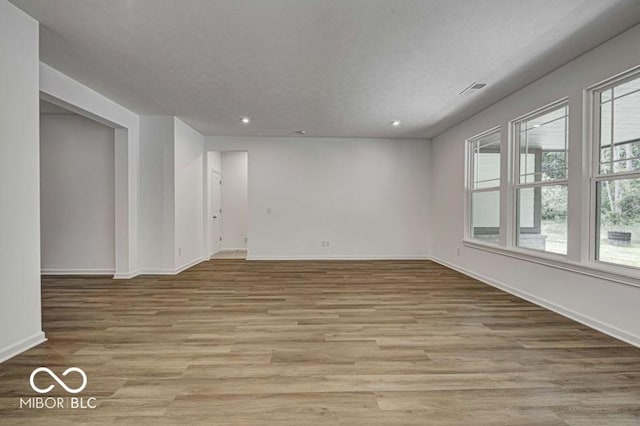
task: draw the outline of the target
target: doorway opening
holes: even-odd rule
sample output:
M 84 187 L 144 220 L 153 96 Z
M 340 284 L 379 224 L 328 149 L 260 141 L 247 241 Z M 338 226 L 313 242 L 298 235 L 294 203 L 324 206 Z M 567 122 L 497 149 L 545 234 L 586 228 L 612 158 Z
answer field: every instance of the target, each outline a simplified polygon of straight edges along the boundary
M 113 275 L 116 270 L 115 143 L 115 129 L 75 113 L 60 106 L 40 100 L 40 195 L 41 241 L 41 275 Z
M 212 151 L 207 154 L 208 174 L 208 190 L 207 195 L 209 208 L 207 229 L 211 259 L 246 259 L 249 246 L 248 223 L 248 151 L 226 151 L 220 152 Z

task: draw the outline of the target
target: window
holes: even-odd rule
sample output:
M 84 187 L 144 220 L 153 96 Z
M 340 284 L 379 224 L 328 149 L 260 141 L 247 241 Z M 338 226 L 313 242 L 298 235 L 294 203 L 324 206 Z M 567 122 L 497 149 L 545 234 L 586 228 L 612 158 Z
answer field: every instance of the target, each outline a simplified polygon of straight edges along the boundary
M 516 209 L 516 246 L 524 248 L 567 255 L 567 211 L 568 193 L 567 189 L 568 169 L 568 107 L 565 100 L 545 108 L 513 122 L 513 136 L 514 150 L 517 154 L 515 160 L 515 178 L 514 182 Z
M 466 140 L 466 155 L 465 245 L 484 250 L 604 278 L 623 283 L 640 286 L 640 64 L 633 69 L 587 88 L 585 110 L 572 108 L 572 126 L 585 128 L 583 146 L 591 147 L 591 165 L 587 161 L 589 148 L 572 153 L 572 199 L 569 207 L 569 98 L 565 98 L 508 122 L 509 141 L 502 147 L 501 132 L 502 125 Z M 509 147 L 508 163 L 501 162 L 501 148 Z M 569 243 L 569 209 L 572 213 L 573 240 Z M 588 231 L 588 235 L 579 235 L 578 230 Z
M 474 239 L 496 244 L 500 241 L 500 195 L 501 173 L 501 150 L 500 129 L 494 129 L 468 140 L 468 162 L 468 181 L 467 185 L 468 191 L 469 219 L 469 236 Z
M 595 257 L 597 261 L 632 267 L 640 267 L 640 77 L 636 74 L 632 76 L 594 91 L 594 141 L 595 153 L 593 187 L 596 213 L 595 246 Z

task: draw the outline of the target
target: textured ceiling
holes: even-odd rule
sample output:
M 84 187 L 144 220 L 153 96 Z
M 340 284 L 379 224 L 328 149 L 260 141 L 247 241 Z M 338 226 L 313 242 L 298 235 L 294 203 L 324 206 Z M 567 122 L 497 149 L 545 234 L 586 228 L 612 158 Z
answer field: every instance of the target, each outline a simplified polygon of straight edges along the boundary
M 235 0 L 11 0 L 41 22 L 41 60 L 139 113 L 176 115 L 207 135 L 234 135 L 287 136 L 303 128 L 309 136 L 358 137 L 431 137 L 640 21 L 640 0 Z M 487 88 L 470 96 L 458 93 L 475 81 L 488 83 Z M 253 118 L 250 126 L 242 126 L 239 118 L 245 114 Z M 403 121 L 397 128 L 388 124 L 394 118 Z

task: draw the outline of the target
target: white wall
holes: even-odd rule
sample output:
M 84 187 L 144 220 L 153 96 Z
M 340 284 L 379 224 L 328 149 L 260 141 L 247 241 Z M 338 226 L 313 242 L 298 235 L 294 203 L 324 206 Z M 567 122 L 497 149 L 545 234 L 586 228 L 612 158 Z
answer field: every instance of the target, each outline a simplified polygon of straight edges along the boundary
M 40 96 L 50 102 L 115 129 L 115 203 L 116 207 L 115 228 L 116 255 L 115 260 L 115 278 L 130 278 L 138 274 L 138 202 L 139 166 L 139 116 L 95 91 L 47 65 L 40 62 L 39 71 L 39 82 Z
M 204 154 L 204 137 L 198 132 L 179 119 L 175 118 L 174 125 L 175 137 L 174 148 L 175 196 L 175 264 L 177 269 L 181 269 L 187 266 L 204 259 L 204 234 L 203 221 L 204 203 L 203 198 L 204 190 L 203 186 Z
M 219 151 L 249 151 L 249 195 L 248 254 L 250 259 L 305 258 L 410 258 L 427 256 L 430 233 L 428 226 L 429 179 L 428 170 L 430 147 L 428 141 L 421 140 L 307 138 L 207 137 L 207 149 Z M 321 247 L 321 241 L 330 241 L 330 247 Z
M 170 273 L 175 269 L 174 246 L 175 237 L 174 232 L 175 214 L 174 203 L 175 199 L 174 176 L 174 122 L 173 117 L 163 116 L 140 116 L 140 233 L 140 269 L 148 273 L 163 272 Z
M 43 273 L 115 273 L 115 190 L 114 165 L 115 159 L 114 132 L 111 128 L 77 115 L 54 115 L 41 115 L 40 125 L 41 266 Z
M 44 340 L 44 334 L 41 330 L 40 285 L 39 148 L 38 41 L 38 23 L 6 0 L 0 0 L 0 86 L 0 178 L 0 362 Z
M 432 189 L 432 256 L 437 260 L 474 274 L 486 281 L 501 287 L 640 346 L 640 288 L 592 277 L 462 245 L 464 222 L 464 140 L 497 125 L 502 125 L 502 147 L 506 150 L 508 121 L 565 96 L 569 96 L 570 192 L 570 213 L 569 232 L 571 241 L 577 243 L 569 247 L 569 260 L 576 261 L 583 255 L 581 241 L 588 233 L 583 224 L 589 209 L 584 204 L 589 195 L 583 184 L 589 178 L 581 172 L 585 157 L 582 145 L 583 119 L 583 89 L 640 64 L 640 25 L 602 45 L 436 137 L 432 143 L 431 183 Z M 460 255 L 455 251 L 460 247 Z
M 247 245 L 246 240 L 248 228 L 248 152 L 229 151 L 231 152 L 223 152 L 221 156 L 222 162 L 222 207 L 223 211 L 222 218 L 222 245 L 223 249 L 245 249 Z
M 204 233 L 205 226 L 204 179 L 205 162 L 204 157 L 204 137 L 181 120 L 171 116 L 140 116 L 141 167 L 140 198 L 141 248 L 141 273 L 173 274 L 185 267 L 204 259 L 207 249 Z

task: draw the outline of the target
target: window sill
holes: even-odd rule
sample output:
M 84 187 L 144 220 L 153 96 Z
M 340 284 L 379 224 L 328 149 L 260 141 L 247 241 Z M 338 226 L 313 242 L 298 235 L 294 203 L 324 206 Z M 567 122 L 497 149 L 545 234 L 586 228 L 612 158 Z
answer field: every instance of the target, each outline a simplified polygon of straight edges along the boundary
M 555 268 L 609 281 L 640 288 L 640 271 L 636 272 L 635 270 L 625 271 L 618 271 L 618 268 L 627 269 L 624 267 L 617 267 L 613 266 L 610 268 L 598 264 L 594 265 L 587 265 L 571 261 L 562 255 L 542 252 L 538 253 L 520 249 L 509 249 L 494 244 L 490 244 L 467 240 L 463 240 L 464 246 L 496 254 Z

